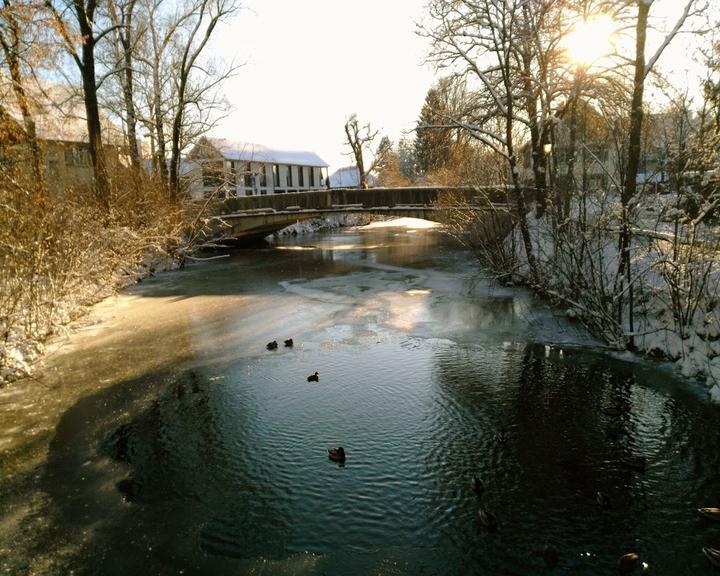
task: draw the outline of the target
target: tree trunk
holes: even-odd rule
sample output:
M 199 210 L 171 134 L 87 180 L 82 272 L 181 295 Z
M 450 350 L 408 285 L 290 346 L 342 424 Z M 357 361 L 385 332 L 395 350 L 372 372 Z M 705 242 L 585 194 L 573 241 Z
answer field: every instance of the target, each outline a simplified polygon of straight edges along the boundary
M 161 103 L 161 90 L 159 76 L 159 62 L 155 61 L 153 69 L 153 111 L 156 139 L 156 160 L 158 172 L 162 183 L 166 184 L 168 180 L 168 173 L 166 155 L 164 127 Z
M 637 176 L 640 162 L 642 126 L 644 113 L 643 108 L 645 68 L 646 64 L 645 59 L 646 36 L 650 3 L 643 0 L 638 0 L 638 11 L 636 27 L 636 48 L 634 81 L 630 115 L 631 125 L 626 173 L 621 196 L 621 228 L 619 242 L 620 259 L 619 263 L 618 278 L 625 276 L 629 285 L 628 300 L 628 319 L 630 332 L 634 331 L 633 298 L 631 268 L 631 246 L 630 213 L 631 203 L 637 191 Z M 619 317 L 622 321 L 622 298 L 619 298 Z M 631 335 L 629 347 L 633 347 L 634 343 Z
M 547 159 L 544 153 L 544 145 L 546 141 L 545 137 L 540 135 L 540 131 L 537 124 L 536 110 L 527 109 L 530 116 L 530 125 L 532 156 L 533 173 L 536 192 L 536 201 L 537 203 L 536 214 L 538 218 L 542 217 L 545 213 L 547 205 Z
M 173 120 L 171 139 L 170 183 L 170 190 L 173 198 L 177 198 L 179 190 L 179 169 L 180 141 L 185 102 L 184 98 L 187 79 L 187 75 L 181 71 L 181 75 L 178 93 L 177 110 Z
M 517 206 L 517 215 L 522 239 L 531 276 L 532 281 L 535 286 L 539 287 L 540 281 L 533 250 L 531 238 L 527 221 L 527 208 L 522 187 L 520 182 L 513 142 L 513 118 L 514 110 L 512 98 L 507 98 L 507 115 L 505 119 L 507 151 L 513 185 L 514 193 Z M 510 91 L 509 85 L 506 81 L 506 92 Z M 509 72 L 506 68 L 506 78 L 509 78 Z
M 358 142 L 358 148 L 354 152 L 357 167 L 359 175 L 359 187 L 362 189 L 368 189 L 367 176 L 365 172 L 364 162 L 361 145 Z
M 120 37 L 123 49 L 124 71 L 123 93 L 125 102 L 127 134 L 130 159 L 132 164 L 133 170 L 137 172 L 141 169 L 140 162 L 140 154 L 137 136 L 137 117 L 134 103 L 133 92 L 133 64 L 132 41 L 132 23 L 134 7 L 134 1 L 129 3 L 124 23 L 125 28 L 120 33 Z
M 94 51 L 95 41 L 93 26 L 93 12 L 86 11 L 82 3 L 76 0 L 75 5 L 81 35 L 83 40 L 79 67 L 81 72 L 91 160 L 93 165 L 95 193 L 100 203 L 104 208 L 109 209 L 109 188 L 106 161 L 103 149 L 102 133 L 97 94 Z
M 531 58 L 526 46 L 522 54 L 523 70 L 523 87 L 526 94 L 526 111 L 528 115 L 531 140 L 532 162 L 532 167 L 536 192 L 536 215 L 539 219 L 544 215 L 546 208 L 546 192 L 547 182 L 546 178 L 547 164 L 543 148 L 545 138 L 541 136 L 538 121 L 538 111 L 536 93 L 531 81 Z
M 35 122 L 30 110 L 28 99 L 23 86 L 18 62 L 11 65 L 11 70 L 13 90 L 19 105 L 23 119 L 23 124 L 26 136 L 30 147 L 34 174 L 38 185 L 35 188 L 39 196 L 46 196 L 44 165 L 41 148 L 37 138 Z

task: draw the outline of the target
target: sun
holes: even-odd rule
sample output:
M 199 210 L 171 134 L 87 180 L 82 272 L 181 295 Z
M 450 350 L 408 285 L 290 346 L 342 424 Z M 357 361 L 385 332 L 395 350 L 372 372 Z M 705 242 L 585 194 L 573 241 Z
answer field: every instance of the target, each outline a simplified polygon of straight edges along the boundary
M 596 63 L 604 57 L 608 56 L 612 50 L 613 38 L 617 30 L 617 25 L 609 15 L 598 15 L 579 22 L 575 25 L 570 33 L 563 39 L 562 44 L 569 58 L 579 65 L 588 67 Z

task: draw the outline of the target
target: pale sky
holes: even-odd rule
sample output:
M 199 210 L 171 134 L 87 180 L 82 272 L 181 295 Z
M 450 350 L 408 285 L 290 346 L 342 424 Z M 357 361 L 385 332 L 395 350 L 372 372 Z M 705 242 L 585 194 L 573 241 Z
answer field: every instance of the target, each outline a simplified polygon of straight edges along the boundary
M 331 170 L 353 163 L 345 153 L 343 125 L 350 114 L 357 113 L 361 122 L 367 122 L 396 141 L 404 131 L 413 129 L 427 91 L 434 81 L 434 72 L 422 63 L 426 50 L 426 41 L 415 34 L 415 21 L 422 19 L 424 1 L 407 0 L 245 0 L 246 8 L 229 28 L 222 30 L 215 46 L 217 53 L 248 63 L 225 86 L 225 93 L 236 110 L 212 132 L 216 136 L 279 148 L 306 149 L 317 153 L 331 165 Z
M 219 30 L 211 49 L 219 57 L 246 63 L 234 78 L 226 82 L 223 89 L 235 110 L 211 133 L 215 136 L 279 148 L 312 150 L 328 162 L 333 170 L 352 163 L 345 151 L 343 126 L 348 116 L 355 111 L 361 122 L 368 122 L 395 141 L 414 127 L 427 91 L 438 76 L 430 66 L 422 64 L 427 52 L 427 41 L 416 34 L 416 23 L 424 18 L 426 0 L 244 0 L 245 9 L 227 26 Z M 674 70 L 672 78 L 678 87 L 686 86 L 694 73 L 687 46 L 689 36 L 680 36 L 660 63 Z M 657 0 L 652 14 L 668 17 L 669 28 L 680 9 L 679 0 Z

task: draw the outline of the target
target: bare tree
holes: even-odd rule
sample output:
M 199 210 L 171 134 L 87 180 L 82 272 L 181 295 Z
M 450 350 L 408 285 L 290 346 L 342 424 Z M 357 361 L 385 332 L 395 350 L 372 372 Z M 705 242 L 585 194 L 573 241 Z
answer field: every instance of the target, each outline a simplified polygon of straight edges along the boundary
M 102 132 L 98 99 L 98 80 L 96 74 L 96 47 L 103 38 L 114 30 L 115 26 L 100 26 L 97 12 L 98 0 L 44 0 L 45 5 L 53 17 L 57 31 L 62 40 L 65 49 L 79 70 L 81 77 L 87 125 L 90 154 L 94 172 L 95 193 L 102 206 L 109 207 L 109 185 L 106 159 L 103 151 Z
M 541 280 L 534 255 L 527 219 L 527 205 L 520 179 L 515 137 L 518 127 L 530 125 L 524 112 L 522 76 L 518 72 L 515 57 L 521 32 L 522 9 L 527 0 L 433 0 L 428 7 L 435 26 L 423 28 L 423 32 L 431 41 L 430 61 L 438 67 L 453 70 L 459 75 L 473 78 L 481 87 L 471 114 L 464 118 L 445 117 L 446 127 L 463 128 L 474 138 L 488 146 L 506 160 L 511 177 L 519 227 L 533 284 L 540 286 Z M 496 122 L 501 119 L 500 127 Z
M 382 138 L 374 154 L 371 164 L 366 169 L 365 165 L 364 154 L 370 151 L 373 142 L 378 135 L 379 131 L 373 131 L 369 123 L 360 126 L 356 114 L 352 114 L 345 124 L 344 128 L 346 136 L 346 141 L 351 150 L 350 154 L 353 156 L 359 173 L 359 187 L 365 190 L 368 186 L 367 181 L 368 175 L 384 162 L 387 156 L 392 151 L 392 145 L 389 139 Z
M 31 43 L 38 42 L 37 34 L 30 31 L 39 24 L 37 20 L 38 11 L 36 7 L 24 3 L 16 4 L 11 0 L 3 0 L 2 7 L 0 11 L 0 46 L 9 75 L 13 93 L 22 116 L 25 136 L 30 146 L 32 158 L 33 171 L 39 185 L 35 189 L 40 193 L 44 193 L 44 174 L 42 153 L 37 139 L 35 122 L 31 109 L 30 97 L 27 92 L 26 76 L 23 72 L 23 67 L 33 65 L 27 61 L 25 56 L 29 51 Z
M 135 85 L 134 79 L 135 69 L 135 55 L 138 44 L 138 37 L 146 33 L 144 26 L 137 28 L 134 20 L 137 0 L 107 0 L 108 17 L 113 26 L 111 70 L 115 73 L 122 96 L 123 117 L 130 159 L 133 167 L 137 172 L 140 168 L 140 152 L 137 134 L 137 108 L 134 97 Z
M 178 28 L 176 32 L 184 32 L 175 36 L 176 57 L 174 66 L 175 80 L 175 98 L 171 132 L 171 153 L 169 175 L 169 181 L 172 193 L 177 195 L 179 183 L 179 166 L 182 140 L 183 121 L 187 112 L 187 107 L 193 103 L 188 101 L 188 89 L 192 80 L 193 73 L 199 70 L 199 59 L 218 23 L 225 21 L 240 8 L 239 0 L 195 0 L 191 14 L 185 21 L 186 26 L 184 30 Z M 226 77 L 231 74 L 235 67 L 234 65 L 220 77 Z M 217 78 L 211 84 L 217 83 Z
M 634 327 L 633 285 L 631 271 L 631 223 L 630 218 L 631 204 L 637 192 L 637 178 L 641 154 L 641 141 L 644 113 L 643 109 L 645 81 L 664 51 L 683 26 L 697 4 L 697 0 L 686 0 L 684 8 L 673 28 L 666 36 L 656 51 L 650 58 L 646 60 L 646 44 L 649 15 L 655 0 L 636 0 L 637 14 L 635 24 L 635 38 L 634 77 L 632 95 L 630 106 L 630 128 L 627 161 L 621 197 L 621 227 L 619 239 L 619 252 L 620 256 L 616 281 L 622 283 L 624 277 L 628 285 L 628 313 L 629 329 L 632 334 Z M 622 298 L 618 298 L 618 313 L 621 317 L 623 307 Z M 633 346 L 632 336 L 629 345 Z M 617 293 L 622 294 L 622 289 Z

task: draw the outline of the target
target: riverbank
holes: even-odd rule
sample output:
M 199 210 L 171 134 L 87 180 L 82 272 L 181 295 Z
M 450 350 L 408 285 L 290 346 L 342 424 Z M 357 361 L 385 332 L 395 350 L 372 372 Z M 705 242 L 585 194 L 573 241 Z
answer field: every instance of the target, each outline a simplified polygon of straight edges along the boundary
M 633 232 L 630 275 L 618 276 L 618 230 L 612 226 L 612 216 L 618 209 L 612 197 L 586 198 L 583 211 L 572 216 L 583 224 L 565 222 L 566 229 L 559 229 L 549 217 L 538 218 L 533 214 L 529 215 L 528 222 L 539 282 L 535 290 L 566 311 L 569 317 L 579 319 L 595 334 L 619 350 L 629 349 L 648 358 L 670 362 L 681 376 L 703 384 L 713 400 L 720 403 L 720 243 L 720 228 L 715 224 L 692 229 L 684 218 L 680 225 L 668 207 L 677 203 L 673 196 L 652 199 L 637 209 L 637 227 Z M 519 282 L 534 286 L 520 234 L 517 230 L 510 240 L 518 250 L 518 263 L 514 273 Z M 622 322 L 617 319 L 618 305 L 623 311 Z
M 39 311 L 46 316 L 45 322 L 5 326 L 0 322 L 0 333 L 5 335 L 0 344 L 0 388 L 9 383 L 32 375 L 38 362 L 44 357 L 49 340 L 64 338 L 78 327 L 86 325 L 86 317 L 95 305 L 116 294 L 128 286 L 158 273 L 177 269 L 180 264 L 179 258 L 164 252 L 154 250 L 147 252 L 139 262 L 128 262 L 121 270 L 105 271 L 101 274 L 89 273 L 87 281 L 78 289 L 61 298 L 48 303 L 46 312 Z
M 0 275 L 0 387 L 9 381 L 32 374 L 34 364 L 43 356 L 45 343 L 49 338 L 65 333 L 72 322 L 84 316 L 92 305 L 127 285 L 163 269 L 174 267 L 191 249 L 202 226 L 197 207 L 173 198 L 163 184 L 144 174 L 133 174 L 119 168 L 112 176 L 112 183 L 102 200 L 85 187 L 78 184 L 51 194 L 44 184 L 21 174 L 7 174 L 0 181 Z

